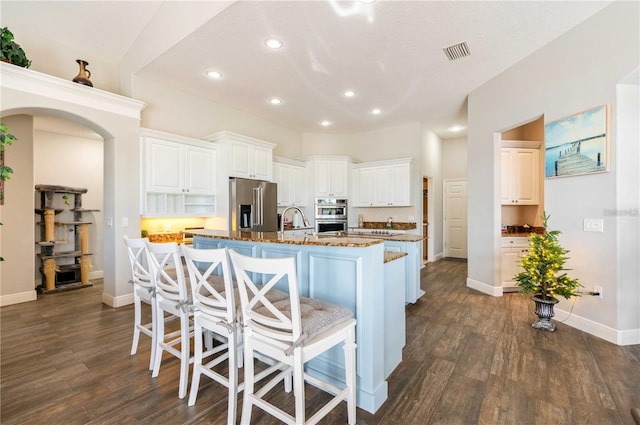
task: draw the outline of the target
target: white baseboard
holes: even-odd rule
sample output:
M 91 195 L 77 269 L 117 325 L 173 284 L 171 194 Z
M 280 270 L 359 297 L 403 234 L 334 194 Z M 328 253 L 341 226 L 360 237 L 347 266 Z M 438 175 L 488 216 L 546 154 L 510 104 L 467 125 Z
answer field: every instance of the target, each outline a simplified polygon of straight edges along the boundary
M 434 258 L 434 261 L 437 261 L 443 259 L 444 257 L 443 253 L 442 252 L 437 254 L 436 254 Z
M 34 290 L 13 294 L 3 295 L 5 296 L 0 296 L 0 306 L 6 306 L 21 303 L 33 301 L 37 300 L 37 292 Z
M 109 294 L 102 292 L 102 303 L 103 303 L 113 308 L 117 308 L 134 303 L 133 293 L 126 294 L 121 296 L 115 297 Z
M 489 295 L 498 297 L 503 295 L 502 287 L 495 287 L 486 283 L 481 282 L 467 277 L 466 285 L 467 287 Z
M 600 338 L 617 345 L 633 345 L 640 344 L 640 329 L 624 330 L 618 330 L 572 313 L 556 308 L 556 314 L 554 318 L 556 321 L 561 322 L 579 330 Z

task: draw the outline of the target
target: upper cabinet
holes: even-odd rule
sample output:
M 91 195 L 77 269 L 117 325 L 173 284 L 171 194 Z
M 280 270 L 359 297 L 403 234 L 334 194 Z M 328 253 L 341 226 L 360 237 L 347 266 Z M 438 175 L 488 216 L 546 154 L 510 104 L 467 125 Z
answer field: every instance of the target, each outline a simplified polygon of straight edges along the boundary
M 502 205 L 538 205 L 540 201 L 540 179 L 541 174 L 540 153 L 539 149 L 521 148 L 501 148 L 501 201 Z
M 313 165 L 314 194 L 316 198 L 335 198 L 339 197 L 344 198 L 348 197 L 350 163 L 349 158 L 316 158 L 309 160 Z
M 273 165 L 274 169 L 274 180 L 277 184 L 277 200 L 278 206 L 305 206 L 305 164 L 302 162 L 276 157 L 275 156 Z
M 411 206 L 410 194 L 411 180 L 411 158 L 397 160 L 372 162 L 354 165 L 353 176 L 354 188 L 353 195 L 354 207 L 388 207 Z
M 224 163 L 227 167 L 228 177 L 236 177 L 269 181 L 273 181 L 273 150 L 276 145 L 271 143 L 226 131 L 224 131 L 204 138 L 217 144 L 221 158 L 227 158 Z
M 215 214 L 216 177 L 216 149 L 211 143 L 143 128 L 141 135 L 142 204 L 142 215 L 146 217 L 161 216 L 207 216 Z

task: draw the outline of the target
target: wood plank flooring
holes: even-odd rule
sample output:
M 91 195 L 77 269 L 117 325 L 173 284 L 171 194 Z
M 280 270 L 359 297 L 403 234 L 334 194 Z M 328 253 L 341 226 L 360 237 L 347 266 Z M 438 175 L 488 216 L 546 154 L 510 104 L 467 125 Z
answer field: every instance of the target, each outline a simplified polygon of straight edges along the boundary
M 497 299 L 465 288 L 466 262 L 444 260 L 428 264 L 422 271 L 422 287 L 427 294 L 407 309 L 407 340 L 402 362 L 389 378 L 389 398 L 374 416 L 358 408 L 357 424 L 596 424 L 634 424 L 630 408 L 640 406 L 640 346 L 619 347 L 559 323 L 557 333 L 536 331 L 529 326 L 534 320 L 533 303 L 526 297 L 511 293 Z M 226 388 L 202 376 L 196 405 L 188 408 L 186 399 L 178 399 L 178 360 L 166 356 L 158 378 L 152 378 L 148 368 L 150 338 L 142 336 L 137 355 L 130 356 L 133 306 L 113 309 L 101 304 L 102 283 L 98 280 L 91 288 L 39 296 L 38 301 L 0 308 L 0 422 L 4 424 L 226 424 Z M 316 409 L 328 397 L 310 386 L 307 391 L 308 409 Z M 333 411 L 322 424 L 346 424 L 346 408 L 344 404 Z M 279 388 L 272 390 L 272 398 L 292 409 L 292 397 Z M 280 423 L 254 407 L 252 424 Z M 238 424 L 242 403 L 239 396 Z

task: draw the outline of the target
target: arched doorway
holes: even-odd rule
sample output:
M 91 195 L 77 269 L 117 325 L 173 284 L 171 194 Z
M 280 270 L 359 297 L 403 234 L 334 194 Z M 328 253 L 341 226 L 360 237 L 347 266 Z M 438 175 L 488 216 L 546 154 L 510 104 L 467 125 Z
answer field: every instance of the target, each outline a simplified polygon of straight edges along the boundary
M 15 176 L 6 188 L 6 196 L 15 199 L 1 207 L 0 217 L 3 222 L 1 248 L 3 252 L 12 252 L 12 261 L 5 261 L 0 276 L 0 303 L 4 305 L 36 299 L 33 285 L 34 253 L 33 247 L 34 233 L 33 226 L 24 226 L 24 217 L 33 217 L 33 161 L 33 137 L 34 131 L 33 116 L 44 114 L 62 117 L 90 128 L 104 139 L 104 163 L 103 203 L 105 223 L 112 223 L 103 227 L 104 269 L 104 290 L 101 301 L 115 307 L 131 303 L 131 289 L 128 284 L 128 261 L 122 240 L 124 234 L 139 234 L 138 222 L 127 218 L 139 216 L 139 144 L 140 112 L 144 106 L 142 102 L 93 89 L 10 65 L 0 64 L 2 75 L 1 93 L 3 101 L 1 114 L 4 120 L 10 121 L 15 135 L 24 142 L 12 146 L 11 156 L 7 152 L 7 160 L 15 156 L 18 169 Z M 22 166 L 25 172 L 17 173 Z M 130 228 L 124 223 L 132 223 Z

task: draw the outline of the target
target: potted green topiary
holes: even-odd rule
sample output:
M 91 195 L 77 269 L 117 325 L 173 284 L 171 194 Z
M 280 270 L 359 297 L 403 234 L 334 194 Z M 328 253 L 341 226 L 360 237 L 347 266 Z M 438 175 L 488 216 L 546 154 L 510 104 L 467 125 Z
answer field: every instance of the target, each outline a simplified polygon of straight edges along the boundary
M 566 255 L 569 251 L 563 248 L 558 241 L 558 236 L 562 233 L 557 230 L 548 230 L 548 216 L 545 212 L 542 217 L 544 230 L 543 234 L 531 233 L 529 237 L 529 250 L 527 255 L 522 258 L 520 263 L 523 271 L 514 276 L 521 294 L 533 294 L 532 299 L 535 303 L 535 311 L 539 318 L 538 322 L 532 324 L 533 328 L 549 331 L 555 331 L 556 327 L 550 320 L 554 315 L 553 308 L 559 301 L 557 297 L 563 297 L 567 299 L 573 296 L 579 296 L 578 288 L 581 286 L 577 279 L 570 278 L 567 274 L 564 265 L 568 258 Z
M 14 37 L 11 31 L 6 27 L 0 29 L 0 50 L 2 55 L 0 59 L 3 61 L 25 68 L 29 68 L 31 64 L 31 61 L 27 59 L 25 52 L 18 44 L 13 41 Z

